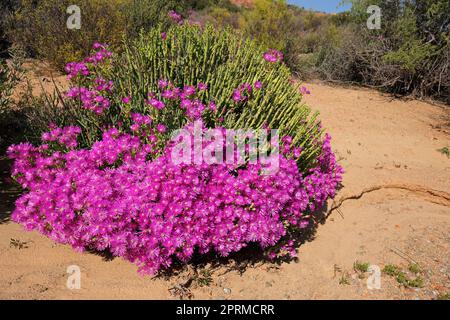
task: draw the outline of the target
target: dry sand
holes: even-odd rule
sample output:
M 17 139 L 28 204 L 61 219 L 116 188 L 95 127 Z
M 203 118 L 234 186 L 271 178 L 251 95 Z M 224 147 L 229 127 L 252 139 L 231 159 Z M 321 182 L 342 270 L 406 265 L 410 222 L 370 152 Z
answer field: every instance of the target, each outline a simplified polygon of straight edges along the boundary
M 155 278 L 138 276 L 135 265 L 118 258 L 111 260 L 92 253 L 77 253 L 67 246 L 57 244 L 35 232 L 24 232 L 21 226 L 7 220 L 13 194 L 3 185 L 0 207 L 0 299 L 176 299 L 183 298 L 206 299 L 435 299 L 440 295 L 450 292 L 450 159 L 436 150 L 450 145 L 449 122 L 449 108 L 412 100 L 408 101 L 395 99 L 367 89 L 334 87 L 318 83 L 307 84 L 313 94 L 306 97 L 306 102 L 314 109 L 320 111 L 323 124 L 333 137 L 333 146 L 346 172 L 343 184 L 334 204 L 330 201 L 328 209 L 339 206 L 308 238 L 298 251 L 298 261 L 278 265 L 259 263 L 246 265 L 246 259 L 216 268 L 210 264 L 196 268 L 192 266 L 183 269 L 173 276 Z M 424 281 L 423 289 L 402 286 L 392 276 L 381 274 L 381 290 L 368 290 L 366 283 L 369 273 L 356 272 L 353 266 L 356 261 L 367 262 L 381 268 L 388 264 L 398 265 L 412 280 L 419 275 Z M 70 290 L 66 288 L 67 268 L 70 264 L 81 267 L 81 290 Z M 407 270 L 409 265 L 418 263 L 421 270 L 417 276 Z

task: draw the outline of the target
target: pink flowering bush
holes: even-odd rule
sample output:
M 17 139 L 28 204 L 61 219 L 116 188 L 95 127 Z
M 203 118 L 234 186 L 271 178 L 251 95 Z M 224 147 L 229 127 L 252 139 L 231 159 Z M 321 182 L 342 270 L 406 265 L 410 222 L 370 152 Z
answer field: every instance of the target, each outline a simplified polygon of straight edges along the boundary
M 174 165 L 170 156 L 171 143 L 167 145 L 161 156 L 151 161 L 146 158 L 155 151 L 153 143 L 144 143 L 139 130 L 136 135 L 126 134 L 115 128 L 105 131 L 101 140 L 96 142 L 91 149 L 75 149 L 74 136 L 79 130 L 54 128 L 43 140 L 57 143 L 63 151 L 56 151 L 45 143 L 38 147 L 25 143 L 10 147 L 7 155 L 14 160 L 13 175 L 27 192 L 17 202 L 12 219 L 21 224 L 28 230 L 37 230 L 57 242 L 70 245 L 79 250 L 91 249 L 100 251 L 108 250 L 115 256 L 119 256 L 139 265 L 141 271 L 153 274 L 163 268 L 168 268 L 175 258 L 185 262 L 189 261 L 197 249 L 201 255 L 214 250 L 223 257 L 238 251 L 251 243 L 258 243 L 273 259 L 278 254 L 295 256 L 295 249 L 289 241 L 274 252 L 273 248 L 283 239 L 288 239 L 292 228 L 305 228 L 310 222 L 304 215 L 319 208 L 328 198 L 333 196 L 341 177 L 342 169 L 337 165 L 329 144 L 329 136 L 325 138 L 317 166 L 304 174 L 299 171 L 294 158 L 289 156 L 291 145 L 285 154 L 280 156 L 280 169 L 276 174 L 264 176 L 260 174 L 261 164 L 250 164 L 240 169 L 226 164 Z M 148 122 L 143 116 L 135 115 L 136 124 L 143 128 Z
M 195 81 L 181 83 L 180 79 L 189 79 L 153 70 L 158 77 L 143 87 L 139 73 L 134 80 L 117 72 L 113 54 L 102 44 L 94 44 L 94 54 L 83 61 L 67 64 L 66 71 L 74 86 L 65 93 L 64 103 L 78 109 L 76 122 L 66 126 L 50 125 L 50 130 L 42 134 L 41 144 L 37 146 L 25 142 L 8 148 L 8 156 L 14 160 L 12 175 L 25 191 L 18 201 L 11 218 L 29 230 L 36 230 L 59 243 L 68 244 L 78 250 L 106 251 L 135 263 L 143 273 L 154 274 L 170 267 L 175 260 L 187 263 L 196 254 L 215 253 L 225 257 L 251 244 L 258 244 L 270 259 L 295 255 L 295 235 L 311 223 L 311 215 L 333 196 L 341 179 L 342 171 L 331 149 L 329 135 L 322 136 L 321 126 L 314 118 L 308 119 L 309 109 L 283 108 L 283 93 L 299 94 L 295 87 L 290 91 L 274 91 L 287 79 L 272 81 L 275 69 L 262 52 L 250 60 L 264 69 L 236 80 L 230 78 L 220 91 L 219 83 L 206 73 L 202 76 L 199 72 Z M 194 138 L 194 122 L 200 122 L 203 134 L 210 128 L 215 128 L 227 135 L 227 128 L 237 128 L 243 121 L 256 129 L 270 130 L 280 124 L 282 135 L 277 170 L 271 174 L 262 174 L 266 164 L 259 160 L 245 163 L 195 161 L 180 163 L 173 160 L 173 153 L 178 140 L 169 138 L 175 129 L 183 128 Z M 256 103 L 267 103 L 267 99 L 275 101 L 280 109 L 256 108 Z M 277 115 L 282 109 L 290 116 L 296 111 L 304 112 L 286 121 Z M 162 38 L 160 30 L 155 30 L 159 41 L 169 41 L 173 31 L 168 30 L 166 39 Z M 207 148 L 212 142 L 202 141 L 202 147 Z M 256 114 L 246 113 L 254 106 Z M 297 132 L 293 135 L 289 123 Z M 232 159 L 241 157 L 235 152 Z
M 69 63 L 65 69 L 74 85 L 67 93 L 62 110 L 70 110 L 70 117 L 60 117 L 52 121 L 61 126 L 77 124 L 84 129 L 79 141 L 82 146 L 89 147 L 101 137 L 102 129 L 118 123 L 129 126 L 130 113 L 148 114 L 158 123 L 164 122 L 169 132 L 186 124 L 186 118 L 176 103 L 180 98 L 182 106 L 196 106 L 188 110 L 195 113 L 203 112 L 202 117 L 208 127 L 222 126 L 232 128 L 250 127 L 256 129 L 265 127 L 278 128 L 285 134 L 292 136 L 294 143 L 302 146 L 303 151 L 297 162 L 302 170 L 311 168 L 320 151 L 320 145 L 315 142 L 323 133 L 314 113 L 301 102 L 304 92 L 292 85 L 290 72 L 283 63 L 273 63 L 266 60 L 266 55 L 271 54 L 281 60 L 281 53 L 275 50 L 263 51 L 255 42 L 243 39 L 229 30 L 219 32 L 208 25 L 204 29 L 194 26 L 177 24 L 164 31 L 159 27 L 126 45 L 123 54 L 114 56 L 104 44 L 94 43 L 93 54 L 80 62 Z

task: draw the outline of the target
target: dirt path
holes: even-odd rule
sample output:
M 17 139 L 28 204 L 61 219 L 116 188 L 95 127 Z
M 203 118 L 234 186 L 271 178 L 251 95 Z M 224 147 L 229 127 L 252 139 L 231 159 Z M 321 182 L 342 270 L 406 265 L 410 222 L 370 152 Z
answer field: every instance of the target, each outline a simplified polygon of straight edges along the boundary
M 228 271 L 224 267 L 207 272 L 208 266 L 195 278 L 191 268 L 169 279 L 142 277 L 136 273 L 136 267 L 122 259 L 106 260 L 98 255 L 77 253 L 67 246 L 58 245 L 38 234 L 24 232 L 19 225 L 6 221 L 0 224 L 0 298 L 53 299 L 74 299 L 127 298 L 140 299 L 192 297 L 196 299 L 360 299 L 434 299 L 450 290 L 450 159 L 436 150 L 450 145 L 450 135 L 444 124 L 449 122 L 449 109 L 421 102 L 394 100 L 371 90 L 328 86 L 320 84 L 306 84 L 313 94 L 306 97 L 307 104 L 320 111 L 324 125 L 333 137 L 333 145 L 346 171 L 343 188 L 329 208 L 334 208 L 325 223 L 320 225 L 315 235 L 298 249 L 298 261 L 279 265 L 259 265 Z M 402 270 L 406 277 L 396 278 L 383 273 L 381 277 L 381 290 L 369 290 L 366 284 L 369 273 L 355 270 L 354 265 L 357 261 L 366 262 L 381 269 L 390 264 Z M 66 270 L 69 265 L 79 265 L 82 274 L 80 291 L 66 289 L 67 274 Z M 406 286 L 398 283 L 410 279 Z

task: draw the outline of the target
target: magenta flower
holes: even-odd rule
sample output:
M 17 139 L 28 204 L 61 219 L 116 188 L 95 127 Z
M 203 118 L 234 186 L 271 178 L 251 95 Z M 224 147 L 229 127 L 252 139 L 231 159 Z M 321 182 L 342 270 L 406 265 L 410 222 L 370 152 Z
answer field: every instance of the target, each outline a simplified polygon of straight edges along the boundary
M 168 81 L 164 79 L 160 79 L 158 82 L 159 89 L 160 88 L 166 88 L 168 85 Z
M 65 67 L 65 71 L 68 73 L 67 78 L 69 80 L 75 77 L 80 75 L 83 76 L 88 76 L 90 73 L 88 68 L 86 64 L 82 62 L 69 62 Z
M 299 158 L 300 157 L 302 152 L 302 148 L 300 147 L 296 148 L 295 147 L 293 151 L 293 155 L 295 158 Z
M 163 124 L 158 124 L 156 128 L 158 132 L 163 133 L 167 132 L 166 131 L 166 126 Z
M 310 90 L 309 90 L 304 86 L 303 85 L 300 89 L 301 94 L 306 95 L 307 95 L 311 94 Z
M 125 104 L 129 104 L 131 100 L 131 96 L 127 96 L 126 98 L 125 96 L 122 100 L 123 103 Z
M 238 102 L 244 101 L 246 99 L 244 95 L 243 97 L 241 90 L 237 89 L 236 88 L 233 92 L 233 96 L 232 97 L 233 101 Z
M 178 95 L 176 91 L 174 90 L 166 90 L 162 93 L 162 97 L 166 99 L 169 99 L 174 100 L 178 98 Z
M 187 97 L 194 95 L 196 92 L 196 88 L 192 86 L 185 86 L 183 90 L 184 95 Z
M 208 106 L 211 111 L 216 112 L 217 110 L 217 104 L 216 106 L 215 102 L 211 101 Z
M 187 99 L 182 99 L 180 104 L 180 108 L 184 109 L 188 109 L 191 108 L 192 104 L 191 100 Z
M 199 83 L 197 86 L 198 90 L 203 91 L 208 89 L 208 86 L 204 83 Z
M 272 63 L 281 62 L 283 59 L 283 55 L 280 51 L 273 49 L 269 49 L 268 51 L 263 54 L 263 58 L 267 61 Z
M 169 18 L 174 22 L 180 24 L 184 23 L 183 22 L 183 19 L 181 15 L 175 11 L 174 10 L 170 10 L 168 14 Z
M 160 100 L 153 98 L 149 100 L 144 101 L 148 104 L 159 110 L 163 109 L 165 106 L 164 102 L 160 101 Z

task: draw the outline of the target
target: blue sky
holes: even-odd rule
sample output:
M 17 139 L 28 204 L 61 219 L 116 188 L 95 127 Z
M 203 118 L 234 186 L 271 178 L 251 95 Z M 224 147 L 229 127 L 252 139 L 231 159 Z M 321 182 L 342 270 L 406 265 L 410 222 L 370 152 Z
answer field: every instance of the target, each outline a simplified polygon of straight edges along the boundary
M 351 5 L 347 4 L 343 6 L 338 6 L 341 2 L 341 0 L 287 0 L 288 3 L 297 5 L 298 6 L 308 9 L 330 13 L 332 13 L 344 11 L 349 9 Z

